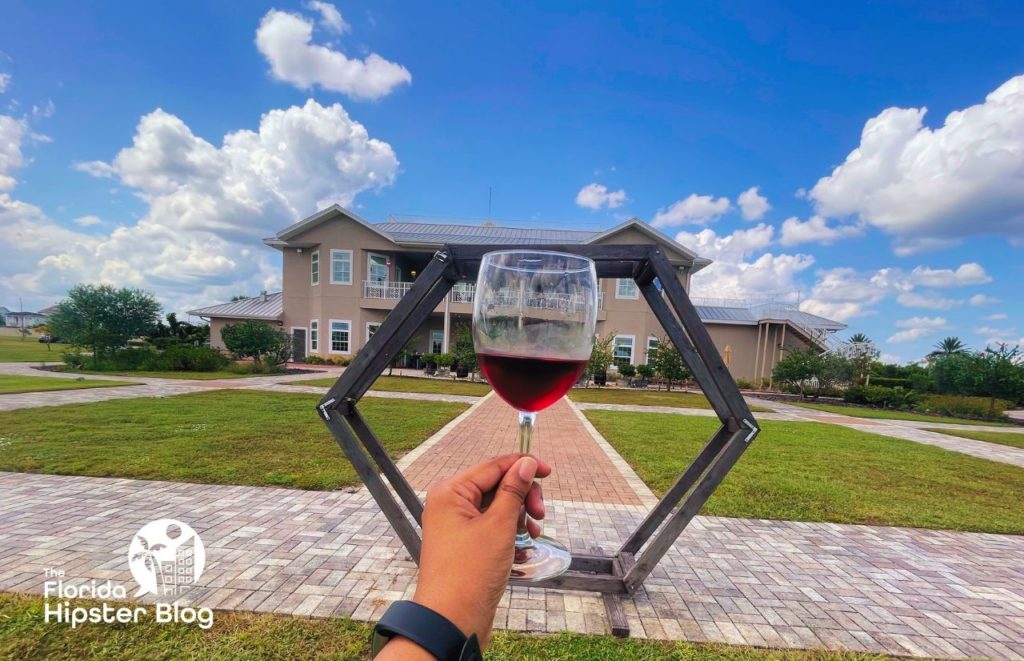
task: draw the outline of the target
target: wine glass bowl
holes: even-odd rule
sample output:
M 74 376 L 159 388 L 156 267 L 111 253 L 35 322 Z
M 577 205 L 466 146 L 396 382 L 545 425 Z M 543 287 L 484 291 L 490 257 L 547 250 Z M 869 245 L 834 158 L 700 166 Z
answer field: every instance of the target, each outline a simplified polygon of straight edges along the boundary
M 529 452 L 536 413 L 560 400 L 582 375 L 591 354 L 596 327 L 599 286 L 594 263 L 589 259 L 571 254 L 549 251 L 510 250 L 487 253 L 483 255 L 474 296 L 473 325 L 474 345 L 481 371 L 499 397 L 519 411 L 520 435 L 520 452 Z M 568 568 L 572 556 L 564 546 L 546 537 L 531 539 L 522 514 L 516 538 L 516 552 L 511 576 L 524 580 L 536 581 L 556 576 Z

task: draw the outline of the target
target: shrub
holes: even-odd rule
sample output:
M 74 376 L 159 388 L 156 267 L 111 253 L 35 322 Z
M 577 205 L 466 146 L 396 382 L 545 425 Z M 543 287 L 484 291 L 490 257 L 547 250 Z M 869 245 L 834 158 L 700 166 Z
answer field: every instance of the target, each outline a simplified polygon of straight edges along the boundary
M 455 363 L 455 358 L 452 354 L 446 353 L 442 353 L 435 356 L 436 363 L 438 367 L 447 368 L 451 368 Z
M 317 365 L 324 364 L 324 359 L 318 355 L 314 354 L 307 356 L 305 360 L 306 364 Z
M 922 398 L 918 407 L 921 411 L 956 417 L 1001 418 L 1005 411 L 1013 407 L 1013 403 L 1007 400 L 995 399 L 994 412 L 990 415 L 991 398 L 958 395 L 927 395 Z
M 63 351 L 62 358 L 66 366 L 73 369 L 83 369 L 85 362 L 85 358 L 82 352 L 76 349 L 71 349 Z
M 620 367 L 619 371 L 621 375 L 627 378 L 631 378 L 636 375 L 637 371 L 636 367 L 630 364 L 625 364 Z
M 653 366 L 646 364 L 641 364 L 636 367 L 636 371 L 639 376 L 645 380 L 649 380 L 653 377 L 655 373 L 655 369 Z
M 743 389 L 750 389 L 754 386 L 751 382 L 745 379 L 736 379 L 736 384 L 738 388 Z
M 150 370 L 158 370 L 162 369 L 157 363 L 160 354 L 152 348 L 146 347 L 144 348 L 125 348 L 114 351 L 110 354 L 108 359 L 104 360 L 97 364 L 97 369 L 123 371 Z
M 254 363 L 258 364 L 263 360 L 273 367 L 287 361 L 291 354 L 291 338 L 285 333 L 265 323 L 255 320 L 247 320 L 226 326 L 221 332 L 221 336 L 227 349 L 240 358 L 252 358 Z
M 218 351 L 209 347 L 202 347 L 178 345 L 170 347 L 151 360 L 147 368 L 162 371 L 183 371 L 210 372 L 219 370 L 228 366 L 230 360 Z
M 880 376 L 870 376 L 870 384 L 874 386 L 889 387 L 891 388 L 900 387 L 907 389 L 912 389 L 912 385 L 910 379 L 906 378 L 900 378 Z
M 882 386 L 868 385 L 866 386 L 853 386 L 845 390 L 842 397 L 847 403 L 860 404 L 874 407 L 902 409 L 910 408 L 917 402 L 917 395 L 912 391 L 900 387 L 892 388 Z

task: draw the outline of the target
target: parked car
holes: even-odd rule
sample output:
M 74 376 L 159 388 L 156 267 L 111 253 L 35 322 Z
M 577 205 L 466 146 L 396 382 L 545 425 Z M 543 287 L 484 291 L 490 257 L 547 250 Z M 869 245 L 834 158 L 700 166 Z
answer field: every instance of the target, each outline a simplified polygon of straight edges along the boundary
M 49 335 L 42 335 L 38 338 L 38 342 L 48 344 L 52 343 L 56 343 L 60 341 L 57 337 Z

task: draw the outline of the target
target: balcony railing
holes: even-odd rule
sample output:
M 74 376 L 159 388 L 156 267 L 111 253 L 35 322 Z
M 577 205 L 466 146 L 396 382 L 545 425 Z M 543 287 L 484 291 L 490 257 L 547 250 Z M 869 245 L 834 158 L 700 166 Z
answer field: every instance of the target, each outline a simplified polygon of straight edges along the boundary
M 400 300 L 411 288 L 413 283 L 409 282 L 391 281 L 384 282 L 372 281 L 363 281 L 363 298 L 389 300 Z M 556 294 L 544 297 L 530 296 L 527 301 L 527 307 L 554 309 L 569 307 L 574 307 L 579 304 L 577 297 L 561 294 Z M 472 304 L 475 292 L 475 285 L 471 283 L 456 283 L 449 294 L 449 301 L 454 304 Z M 603 309 L 604 293 L 599 291 L 598 309 Z M 518 293 L 509 293 L 507 304 L 511 304 L 513 299 L 518 300 Z

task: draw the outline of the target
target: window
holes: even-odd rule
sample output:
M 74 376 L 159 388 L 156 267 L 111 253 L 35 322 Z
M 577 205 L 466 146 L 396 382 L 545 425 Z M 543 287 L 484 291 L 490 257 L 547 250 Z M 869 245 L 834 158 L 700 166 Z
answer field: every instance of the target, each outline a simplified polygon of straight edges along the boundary
M 368 270 L 367 277 L 368 281 L 375 283 L 386 283 L 389 279 L 389 272 L 390 268 L 388 258 L 383 255 L 372 253 L 368 253 Z
M 652 365 L 654 360 L 656 350 L 659 344 L 659 338 L 649 335 L 647 345 L 646 362 L 648 365 Z
M 330 284 L 352 285 L 352 251 L 348 250 L 330 250 L 331 263 Z
M 331 320 L 330 325 L 330 352 L 347 354 L 350 353 L 350 337 L 351 323 L 348 321 L 341 321 Z
M 319 339 L 318 324 L 318 320 L 310 320 L 309 341 L 309 352 L 313 353 L 318 351 Z
M 443 352 L 443 339 L 444 335 L 443 330 L 433 330 L 431 333 L 431 345 L 430 352 L 432 353 L 439 354 Z
M 368 322 L 366 325 L 366 337 L 367 343 L 377 331 L 381 325 L 381 322 Z
M 616 287 L 616 298 L 621 299 L 638 299 L 639 295 L 637 286 L 634 280 L 630 279 L 618 279 Z
M 620 366 L 633 363 L 633 358 L 634 336 L 617 336 L 614 338 L 613 351 L 613 357 L 616 364 Z
M 320 277 L 319 266 L 319 251 L 314 251 L 311 255 L 311 285 L 318 285 Z

